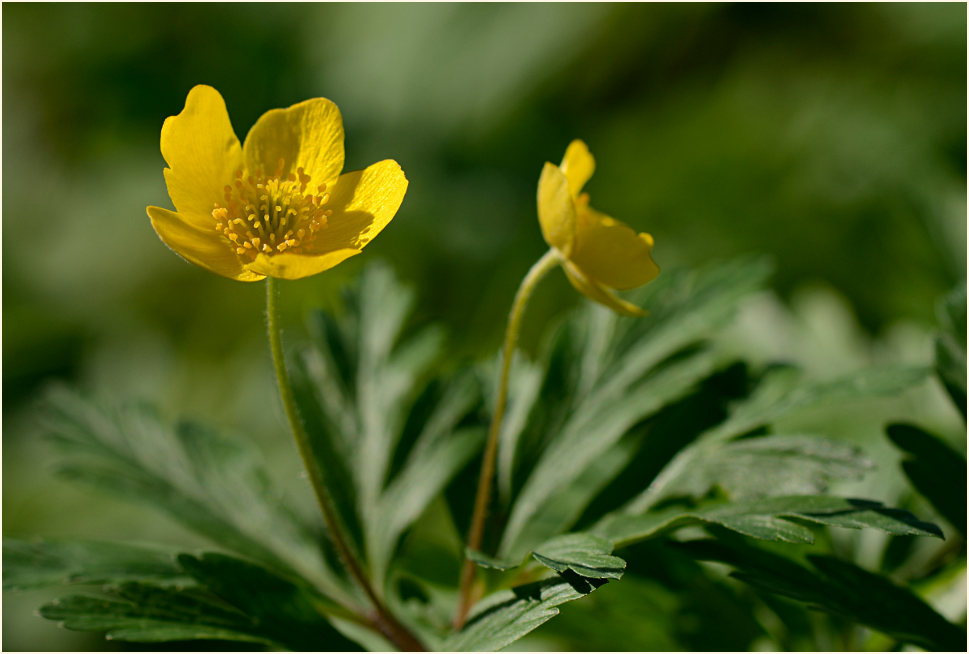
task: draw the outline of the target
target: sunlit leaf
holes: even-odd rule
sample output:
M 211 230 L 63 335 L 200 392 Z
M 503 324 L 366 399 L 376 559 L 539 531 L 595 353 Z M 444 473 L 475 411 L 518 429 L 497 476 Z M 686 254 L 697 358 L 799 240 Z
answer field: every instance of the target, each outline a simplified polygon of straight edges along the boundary
M 610 554 L 614 545 L 608 540 L 591 534 L 577 533 L 563 535 L 552 539 L 539 547 L 532 553 L 533 557 L 541 563 L 560 573 L 570 570 L 583 577 L 598 579 L 621 579 L 626 566 L 625 560 Z
M 872 528 L 896 535 L 942 536 L 941 530 L 933 524 L 920 521 L 907 511 L 885 507 L 878 502 L 817 495 L 800 495 L 781 497 L 770 497 L 731 503 L 718 503 L 692 510 L 675 507 L 659 511 L 636 515 L 617 513 L 606 517 L 592 532 L 612 541 L 618 547 L 657 536 L 673 530 L 692 525 L 714 524 L 759 539 L 800 543 L 811 543 L 815 540 L 812 531 L 801 523 L 811 523 L 830 526 L 854 528 Z
M 594 584 L 576 575 L 571 582 L 559 577 L 496 593 L 486 598 L 475 606 L 464 628 L 446 640 L 441 648 L 446 651 L 497 651 L 509 645 L 555 616 L 559 611 L 556 607 L 564 603 L 583 597 L 605 582 L 599 581 Z

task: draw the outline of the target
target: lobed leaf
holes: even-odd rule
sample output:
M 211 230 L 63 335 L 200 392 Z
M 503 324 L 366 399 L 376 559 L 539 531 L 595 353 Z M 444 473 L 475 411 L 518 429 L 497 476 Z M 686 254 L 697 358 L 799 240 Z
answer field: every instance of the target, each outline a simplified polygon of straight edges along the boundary
M 181 590 L 131 582 L 105 589 L 103 597 L 76 595 L 54 601 L 41 607 L 40 614 L 44 618 L 60 622 L 64 628 L 73 630 L 106 632 L 106 638 L 138 642 L 156 642 L 202 640 L 220 640 L 257 643 L 271 647 L 279 645 L 250 632 L 253 625 L 246 616 L 195 590 Z
M 602 464 L 611 462 L 613 452 L 621 454 L 622 450 L 612 449 L 632 426 L 688 392 L 713 370 L 714 361 L 708 353 L 699 352 L 664 366 L 627 391 L 626 397 L 585 419 L 577 418 L 570 420 L 549 446 L 530 476 L 513 506 L 500 549 L 503 556 L 517 558 L 527 550 L 530 543 L 541 542 L 570 526 L 595 494 L 611 477 L 602 473 Z M 595 470 L 596 474 L 584 476 L 589 470 Z M 628 461 L 628 457 L 620 457 L 619 461 Z
M 666 488 L 665 496 L 703 497 L 715 487 L 721 489 L 730 500 L 775 495 L 807 495 L 826 491 L 830 480 L 858 479 L 873 465 L 858 448 L 848 444 L 815 436 L 801 435 L 771 434 L 771 435 L 714 443 L 673 481 Z
M 732 315 L 740 299 L 761 287 L 770 269 L 762 259 L 728 263 L 695 275 L 673 274 L 662 277 L 648 290 L 651 318 L 632 322 L 599 307 L 587 307 L 574 326 L 555 337 L 566 341 L 556 351 L 567 355 L 562 362 L 549 361 L 564 371 L 553 373 L 569 382 L 563 388 L 547 383 L 536 401 L 563 407 L 563 420 L 536 421 L 528 438 L 512 439 L 519 444 L 546 442 L 513 502 L 499 549 L 500 556 L 517 559 L 536 544 L 568 529 L 602 488 L 628 464 L 632 453 L 617 443 L 631 428 L 687 394 L 715 369 L 715 357 L 701 349 L 690 352 L 678 359 L 673 356 L 714 333 Z M 506 464 L 516 459 L 515 451 L 505 454 Z M 507 479 L 511 473 L 499 468 L 499 478 Z
M 199 556 L 183 554 L 178 557 L 178 564 L 209 592 L 246 615 L 254 626 L 252 632 L 294 651 L 326 649 L 360 649 L 356 645 L 338 633 L 321 612 L 329 603 L 304 581 L 285 578 L 261 566 L 219 553 L 205 553 Z
M 127 582 L 105 586 L 99 596 L 74 595 L 45 605 L 40 612 L 43 617 L 61 622 L 66 628 L 83 631 L 105 631 L 107 638 L 138 642 L 157 642 L 195 640 L 220 640 L 254 643 L 277 649 L 306 650 L 334 649 L 341 650 L 359 650 L 356 645 L 337 632 L 320 611 L 326 601 L 305 584 L 288 580 L 260 566 L 224 554 L 208 553 L 197 557 L 185 554 L 178 555 L 178 564 L 187 582 L 172 587 L 139 582 Z
M 779 555 L 739 543 L 729 544 L 718 541 L 702 540 L 675 544 L 677 548 L 699 559 L 718 561 L 737 568 L 733 576 L 761 590 L 807 603 L 813 608 L 840 616 L 868 626 L 902 642 L 937 651 L 962 651 L 966 641 L 965 628 L 952 624 L 909 590 L 896 585 L 884 577 L 867 571 L 851 563 L 826 556 L 808 556 L 813 570 Z
M 913 425 L 897 423 L 887 426 L 886 432 L 890 440 L 908 455 L 902 463 L 903 469 L 915 488 L 930 502 L 937 511 L 965 537 L 966 531 L 967 501 L 962 491 L 967 487 L 967 471 L 966 458 L 939 438 Z
M 609 540 L 587 533 L 566 534 L 552 539 L 535 549 L 532 555 L 537 561 L 561 574 L 571 570 L 582 577 L 596 579 L 621 579 L 627 563 L 623 559 L 610 555 L 614 547 Z
M 161 422 L 155 413 L 143 406 L 100 405 L 60 388 L 51 394 L 47 402 L 46 423 L 49 436 L 63 457 L 59 469 L 67 476 L 162 511 L 215 544 L 277 568 L 297 571 L 313 580 L 334 597 L 348 599 L 342 579 L 323 561 L 317 539 L 319 534 L 295 515 L 272 487 L 255 451 L 244 439 L 229 440 L 200 425 L 184 421 L 172 427 Z
M 174 553 L 161 547 L 138 546 L 107 542 L 34 539 L 30 541 L 5 537 L 3 544 L 3 590 L 22 590 L 67 584 L 112 584 L 129 581 L 150 582 L 162 585 L 184 584 L 189 578 L 176 563 Z
M 495 593 L 476 605 L 463 629 L 449 637 L 442 646 L 443 651 L 497 651 L 526 635 L 559 613 L 557 606 L 584 597 L 605 581 L 587 581 L 575 575 L 571 581 L 558 577 Z
M 480 450 L 483 434 L 474 421 L 482 393 L 477 380 L 471 373 L 442 378 L 432 375 L 442 350 L 442 330 L 432 326 L 410 333 L 404 328 L 413 304 L 413 292 L 397 281 L 389 267 L 378 265 L 367 266 L 357 287 L 346 292 L 344 310 L 335 318 L 322 313 L 311 315 L 311 330 L 317 335 L 313 344 L 302 352 L 293 374 L 297 401 L 317 457 L 335 487 L 335 503 L 343 521 L 350 527 L 374 578 L 383 584 L 400 538 L 432 501 Z
M 959 409 L 965 421 L 967 406 L 967 357 L 966 353 L 967 331 L 967 312 L 966 287 L 964 283 L 944 297 L 939 304 L 938 311 L 942 328 L 936 339 L 936 371 L 952 400 Z
M 712 524 L 758 539 L 800 543 L 813 543 L 813 533 L 802 522 L 849 528 L 872 528 L 896 535 L 911 535 L 943 537 L 940 529 L 933 524 L 920 521 L 906 511 L 888 508 L 877 502 L 818 495 L 799 495 L 772 497 L 729 503 L 719 503 L 692 510 L 685 510 L 677 507 L 638 515 L 614 514 L 606 517 L 593 529 L 593 533 L 610 540 L 618 547 L 661 535 L 686 526 Z
M 875 395 L 888 395 L 897 393 L 924 379 L 928 370 L 922 367 L 900 366 L 886 366 L 866 370 L 829 381 L 797 384 L 797 372 L 789 368 L 780 368 L 769 374 L 751 397 L 736 406 L 728 419 L 702 434 L 691 444 L 679 452 L 663 469 L 643 492 L 624 507 L 623 512 L 638 515 L 661 501 L 685 491 L 679 484 L 684 483 L 690 492 L 696 492 L 697 485 L 690 482 L 690 473 L 697 466 L 705 466 L 720 454 L 723 443 L 768 424 L 795 410 L 835 401 L 841 401 Z

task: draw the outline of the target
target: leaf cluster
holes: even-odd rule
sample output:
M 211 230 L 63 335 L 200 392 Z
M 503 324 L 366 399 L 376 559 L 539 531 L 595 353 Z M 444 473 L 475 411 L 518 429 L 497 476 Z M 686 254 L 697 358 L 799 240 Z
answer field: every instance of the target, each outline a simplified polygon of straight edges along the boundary
M 520 355 L 513 365 L 507 416 L 501 430 L 495 493 L 483 552 L 465 552 L 463 544 L 492 397 L 493 364 L 448 368 L 441 329 L 411 324 L 414 295 L 386 267 L 370 266 L 336 312 L 309 314 L 311 339 L 295 351 L 290 368 L 299 411 L 346 533 L 382 601 L 430 648 L 458 651 L 503 649 L 567 609 L 573 636 L 593 642 L 625 624 L 622 610 L 591 621 L 597 606 L 643 602 L 632 589 L 645 589 L 659 616 L 705 605 L 704 620 L 715 621 L 709 602 L 736 613 L 745 635 L 731 647 L 747 647 L 766 630 L 752 615 L 764 609 L 806 624 L 794 601 L 878 631 L 894 641 L 934 649 L 956 645 L 960 629 L 907 589 L 852 562 L 818 552 L 801 561 L 804 546 L 826 547 L 828 528 L 868 529 L 902 537 L 943 537 L 940 527 L 873 499 L 845 498 L 830 491 L 840 481 L 860 478 L 872 465 L 859 449 L 816 433 L 775 432 L 774 424 L 802 409 L 899 392 L 926 378 L 929 368 L 892 366 L 868 369 L 839 379 L 814 381 L 787 364 L 755 370 L 720 347 L 717 337 L 744 299 L 762 289 L 771 270 L 763 260 L 749 258 L 694 272 L 666 273 L 634 298 L 653 312 L 648 320 L 628 320 L 588 305 L 552 327 L 534 359 Z M 64 475 L 163 512 L 212 544 L 205 552 L 95 541 L 4 540 L 4 589 L 78 585 L 84 590 L 42 607 L 41 615 L 72 629 L 105 632 L 109 638 L 147 642 L 212 640 L 270 649 L 388 649 L 366 608 L 368 600 L 347 577 L 318 519 L 282 494 L 255 447 L 192 422 L 168 423 L 147 406 L 103 403 L 60 389 L 45 402 L 46 424 Z M 959 472 L 949 447 L 914 426 L 895 425 L 887 433 L 911 458 L 902 465 L 913 484 L 964 537 L 965 506 L 952 498 L 938 471 Z M 477 602 L 462 630 L 451 628 L 460 567 L 466 555 L 478 565 Z M 943 336 L 938 370 L 951 392 L 966 389 L 950 364 L 960 352 Z M 765 594 L 755 601 L 699 560 L 726 563 L 735 578 Z M 709 648 L 710 644 L 656 624 L 657 642 Z

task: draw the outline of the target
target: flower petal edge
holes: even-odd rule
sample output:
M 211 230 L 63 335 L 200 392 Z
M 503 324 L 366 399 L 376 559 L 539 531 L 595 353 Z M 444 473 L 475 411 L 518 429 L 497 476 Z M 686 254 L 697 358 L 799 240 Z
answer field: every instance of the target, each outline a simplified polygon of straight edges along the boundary
M 262 280 L 266 276 L 250 271 L 245 267 L 228 242 L 212 228 L 211 231 L 202 230 L 187 221 L 178 213 L 160 207 L 148 206 L 147 212 L 153 227 L 159 237 L 168 247 L 185 260 L 229 279 L 251 282 Z

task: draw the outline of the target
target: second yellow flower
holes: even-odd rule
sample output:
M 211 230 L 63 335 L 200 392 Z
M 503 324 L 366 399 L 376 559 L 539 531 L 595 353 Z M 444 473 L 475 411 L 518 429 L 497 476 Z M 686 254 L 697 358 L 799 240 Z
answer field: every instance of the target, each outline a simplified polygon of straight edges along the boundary
M 624 290 L 640 286 L 654 279 L 660 270 L 650 256 L 654 238 L 648 233 L 637 233 L 625 224 L 597 211 L 589 206 L 589 196 L 581 190 L 594 172 L 595 162 L 585 143 L 575 139 L 568 147 L 560 166 L 546 162 L 540 177 L 537 196 L 539 221 L 545 241 L 559 253 L 563 269 L 574 287 L 589 298 L 622 314 L 632 316 L 646 315 L 642 309 L 616 296 L 610 289 Z

